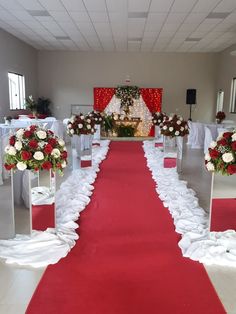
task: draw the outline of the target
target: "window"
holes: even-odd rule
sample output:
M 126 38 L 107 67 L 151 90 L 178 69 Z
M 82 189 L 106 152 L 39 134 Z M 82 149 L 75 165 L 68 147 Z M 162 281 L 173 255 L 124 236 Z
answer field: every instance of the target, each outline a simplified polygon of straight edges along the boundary
M 224 96 L 224 92 L 225 91 L 219 90 L 217 94 L 217 100 L 216 113 L 219 111 L 223 111 L 223 106 Z
M 25 109 L 25 81 L 24 76 L 16 73 L 8 72 L 9 92 L 10 110 Z
M 231 90 L 230 105 L 230 112 L 232 113 L 236 113 L 236 78 L 233 78 L 231 85 Z

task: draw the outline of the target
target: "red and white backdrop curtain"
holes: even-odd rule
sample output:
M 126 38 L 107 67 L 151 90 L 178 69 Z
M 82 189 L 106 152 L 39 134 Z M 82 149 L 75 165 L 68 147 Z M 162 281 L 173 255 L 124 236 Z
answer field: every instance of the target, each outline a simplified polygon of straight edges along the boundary
M 151 122 L 151 114 L 154 112 L 161 111 L 162 102 L 162 98 L 163 88 L 140 88 L 140 97 L 138 100 L 134 100 L 134 105 L 130 109 L 130 116 L 136 117 L 140 117 L 142 121 L 139 126 L 138 131 L 140 136 L 149 136 L 153 135 L 153 130 Z M 94 88 L 94 110 L 101 112 L 104 111 L 109 114 L 112 113 L 122 113 L 120 105 L 120 100 L 115 95 L 115 88 Z

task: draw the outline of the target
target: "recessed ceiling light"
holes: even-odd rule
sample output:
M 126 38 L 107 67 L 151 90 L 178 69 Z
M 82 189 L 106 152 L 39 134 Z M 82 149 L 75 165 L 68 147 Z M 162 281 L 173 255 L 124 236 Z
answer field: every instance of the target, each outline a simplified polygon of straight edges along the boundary
M 236 50 L 233 51 L 232 52 L 231 50 L 230 55 L 235 57 L 236 55 Z
M 142 40 L 142 38 L 138 37 L 131 37 L 133 38 L 128 38 L 128 42 L 141 42 Z
M 201 40 L 201 38 L 194 38 L 188 37 L 190 38 L 186 38 L 185 41 L 188 42 L 197 42 Z
M 58 40 L 69 40 L 72 39 L 68 36 L 56 36 L 54 37 Z
M 129 12 L 128 14 L 128 18 L 147 18 L 148 14 L 148 12 Z
M 28 10 L 28 12 L 31 16 L 38 17 L 50 16 L 49 12 L 45 10 Z
M 224 19 L 231 13 L 227 12 L 212 12 L 205 18 L 214 19 Z

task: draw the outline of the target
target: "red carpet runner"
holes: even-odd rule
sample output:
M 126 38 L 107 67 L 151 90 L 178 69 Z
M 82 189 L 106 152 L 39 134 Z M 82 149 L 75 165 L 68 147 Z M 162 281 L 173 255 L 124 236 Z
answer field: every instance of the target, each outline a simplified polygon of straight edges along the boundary
M 174 231 L 172 219 L 156 195 L 154 182 L 147 167 L 141 143 L 133 142 L 116 142 L 111 144 L 111 149 L 107 159 L 102 165 L 95 187 L 91 202 L 82 215 L 79 228 L 80 238 L 76 245 L 67 257 L 55 265 L 48 267 L 32 299 L 27 311 L 28 314 L 58 314 L 63 313 L 72 314 L 76 313 L 87 314 L 216 314 L 225 312 L 214 290 L 202 265 L 182 257 L 180 250 L 177 245 L 179 237 Z

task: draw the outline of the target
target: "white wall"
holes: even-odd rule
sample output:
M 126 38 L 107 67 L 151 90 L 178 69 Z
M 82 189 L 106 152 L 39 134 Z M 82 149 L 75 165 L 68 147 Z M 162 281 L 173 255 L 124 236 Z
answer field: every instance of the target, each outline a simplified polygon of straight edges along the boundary
M 8 115 L 17 115 L 18 111 L 10 111 L 9 106 L 9 99 L 8 76 L 8 71 L 16 72 L 25 76 L 26 96 L 32 94 L 37 97 L 37 51 L 33 48 L 15 37 L 4 31 L 0 29 L 0 117 Z
M 228 119 L 236 121 L 236 114 L 230 114 L 229 111 L 230 105 L 231 83 L 233 78 L 236 77 L 236 56 L 232 56 L 230 55 L 230 51 L 236 50 L 236 45 L 234 45 L 222 52 L 220 55 L 219 63 L 218 68 L 218 84 L 217 82 L 218 89 L 222 89 L 224 92 L 224 104 L 223 109 L 226 114 L 226 119 Z
M 193 120 L 211 121 L 214 117 L 215 109 L 218 54 L 172 53 L 102 53 L 68 52 L 58 52 L 40 51 L 38 55 L 39 89 L 39 95 L 51 98 L 54 104 L 54 111 L 59 118 L 62 118 L 70 115 L 70 104 L 93 104 L 93 87 L 115 87 L 119 84 L 124 84 L 126 75 L 130 75 L 131 81 L 131 85 L 137 85 L 140 87 L 164 87 L 163 110 L 168 113 L 177 111 L 188 119 L 189 108 L 185 103 L 186 89 L 191 88 L 197 88 L 197 104 L 193 113 Z

